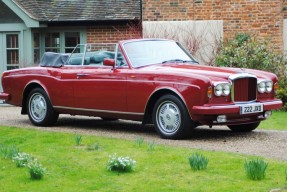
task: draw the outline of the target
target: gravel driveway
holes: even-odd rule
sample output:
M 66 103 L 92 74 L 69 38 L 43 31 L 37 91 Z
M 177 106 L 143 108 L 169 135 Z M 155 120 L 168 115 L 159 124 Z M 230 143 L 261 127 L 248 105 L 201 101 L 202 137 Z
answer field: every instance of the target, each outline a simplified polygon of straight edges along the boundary
M 272 131 L 258 130 L 248 133 L 234 133 L 224 126 L 220 127 L 215 127 L 211 129 L 205 126 L 202 126 L 196 129 L 192 137 L 186 140 L 165 140 L 160 138 L 155 132 L 153 126 L 142 126 L 139 122 L 125 121 L 117 121 L 111 122 L 102 120 L 97 118 L 77 116 L 61 115 L 56 126 L 53 127 L 41 128 L 33 126 L 30 122 L 27 115 L 20 115 L 21 108 L 8 106 L 4 105 L 0 105 L 0 125 L 39 129 L 49 131 L 54 131 L 69 132 L 81 134 L 88 134 L 107 137 L 120 138 L 134 140 L 138 137 L 143 137 L 147 141 L 153 141 L 158 144 L 164 144 L 174 146 L 180 146 L 189 148 L 216 151 L 223 151 L 243 154 L 254 155 L 281 160 L 287 160 L 287 131 Z

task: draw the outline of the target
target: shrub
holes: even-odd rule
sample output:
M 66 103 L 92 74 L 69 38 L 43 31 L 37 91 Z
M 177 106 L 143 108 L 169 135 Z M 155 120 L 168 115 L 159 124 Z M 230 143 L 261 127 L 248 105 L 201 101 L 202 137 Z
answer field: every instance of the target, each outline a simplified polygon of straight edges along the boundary
M 30 154 L 19 152 L 21 153 L 19 153 L 13 157 L 13 161 L 17 162 L 16 163 L 16 166 L 19 167 L 25 167 L 27 166 L 29 162 L 31 162 L 33 158 L 29 155 Z
M 282 100 L 283 104 L 283 106 L 281 110 L 283 111 L 287 111 L 287 80 L 286 82 L 282 81 L 279 84 L 279 88 L 277 92 L 277 97 Z
M 197 153 L 193 154 L 193 155 L 189 157 L 189 163 L 192 169 L 196 171 L 202 170 L 207 168 L 208 163 L 208 159 L 201 154 Z
M 34 180 L 38 180 L 42 179 L 45 173 L 46 173 L 46 170 L 40 163 L 39 164 L 37 160 L 32 160 L 34 161 L 30 161 L 27 166 L 29 168 L 30 178 Z
M 283 101 L 284 106 L 283 110 L 287 111 L 287 91 L 286 84 L 287 86 L 286 73 L 286 63 L 283 54 L 278 52 L 275 48 L 271 46 L 270 42 L 266 41 L 260 40 L 247 34 L 236 34 L 235 38 L 223 43 L 217 56 L 216 55 L 215 64 L 219 66 L 244 68 L 248 68 L 269 71 L 274 73 L 278 76 L 279 80 L 280 89 L 278 91 L 277 97 Z
M 264 160 L 260 159 L 254 159 L 256 160 L 245 161 L 244 166 L 247 177 L 252 180 L 261 180 L 265 178 L 265 174 L 268 164 Z
M 115 154 L 110 157 L 110 158 L 107 165 L 107 169 L 110 171 L 115 171 L 119 173 L 122 172 L 127 172 L 134 171 L 136 163 L 136 161 L 127 156 L 128 157 L 117 157 Z

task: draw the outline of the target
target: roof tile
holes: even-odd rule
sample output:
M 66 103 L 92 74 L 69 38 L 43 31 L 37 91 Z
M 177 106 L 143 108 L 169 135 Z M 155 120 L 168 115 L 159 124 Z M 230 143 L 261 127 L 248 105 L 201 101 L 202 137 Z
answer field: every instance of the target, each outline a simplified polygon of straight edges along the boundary
M 47 22 L 56 21 L 96 21 L 119 20 L 129 20 L 140 19 L 141 9 L 140 0 L 12 0 L 31 17 L 39 21 Z

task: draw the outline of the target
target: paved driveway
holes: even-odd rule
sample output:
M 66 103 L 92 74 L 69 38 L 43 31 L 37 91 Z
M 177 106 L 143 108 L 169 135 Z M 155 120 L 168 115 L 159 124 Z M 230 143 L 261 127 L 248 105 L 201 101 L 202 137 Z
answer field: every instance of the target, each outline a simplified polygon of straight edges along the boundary
M 195 130 L 193 135 L 188 140 L 165 140 L 160 138 L 155 132 L 153 126 L 142 126 L 139 122 L 125 121 L 113 121 L 115 122 L 103 121 L 98 118 L 78 116 L 61 115 L 55 127 L 35 127 L 30 122 L 27 115 L 20 115 L 21 108 L 4 105 L 0 105 L 0 125 L 11 126 L 26 128 L 30 128 L 48 131 L 52 131 L 69 132 L 81 134 L 90 134 L 100 136 L 110 137 L 134 140 L 138 137 L 143 137 L 147 141 L 153 141 L 157 144 L 163 144 L 175 146 L 180 146 L 189 148 L 220 151 L 224 151 L 245 154 L 249 154 L 282 160 L 287 160 L 287 131 L 268 131 L 258 130 L 248 133 L 234 133 L 225 127 L 216 127 L 211 129 L 205 126 L 200 127 Z

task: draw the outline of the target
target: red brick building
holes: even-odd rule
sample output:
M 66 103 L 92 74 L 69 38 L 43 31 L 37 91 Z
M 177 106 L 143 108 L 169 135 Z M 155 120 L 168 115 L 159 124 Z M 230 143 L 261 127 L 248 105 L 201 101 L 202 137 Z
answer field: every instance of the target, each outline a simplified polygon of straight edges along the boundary
M 143 12 L 143 21 L 174 21 L 197 20 L 223 20 L 223 29 L 224 37 L 227 37 L 236 33 L 249 33 L 266 39 L 270 39 L 279 49 L 283 49 L 284 45 L 283 37 L 284 25 L 284 19 L 287 18 L 287 0 L 142 0 Z
M 287 16 L 287 0 L 108 0 L 51 0 L 47 1 L 41 0 L 0 0 L 0 72 L 15 68 L 28 66 L 36 63 L 45 51 L 66 52 L 70 52 L 74 46 L 78 43 L 116 42 L 118 40 L 139 36 L 141 32 L 136 33 L 135 29 L 141 30 L 141 27 L 131 29 L 129 25 L 133 23 L 156 21 L 220 21 L 222 24 L 223 37 L 225 38 L 235 33 L 244 32 L 253 34 L 268 39 L 282 51 L 284 47 L 284 33 L 285 29 L 284 20 Z

